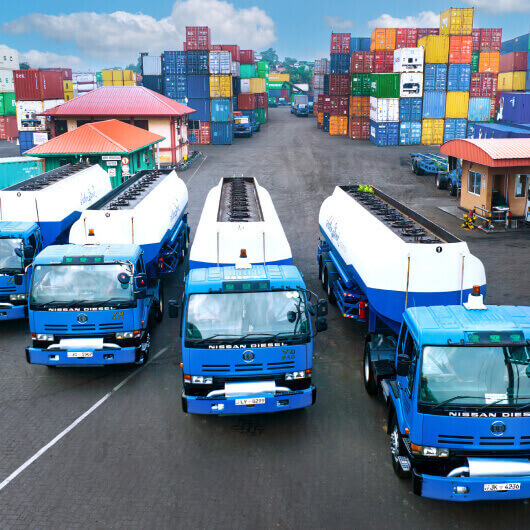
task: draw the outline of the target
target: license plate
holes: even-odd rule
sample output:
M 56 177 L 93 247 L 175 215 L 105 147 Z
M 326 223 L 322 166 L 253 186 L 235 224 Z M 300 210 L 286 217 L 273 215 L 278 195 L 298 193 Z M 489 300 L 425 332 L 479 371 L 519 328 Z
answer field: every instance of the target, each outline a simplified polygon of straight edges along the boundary
M 521 486 L 521 483 L 505 483 L 503 484 L 485 484 L 484 487 L 484 491 L 493 491 L 502 492 L 520 490 Z
M 265 404 L 265 400 L 264 396 L 259 398 L 252 398 L 236 399 L 235 402 L 236 405 L 248 405 Z
M 68 351 L 67 353 L 67 357 L 70 358 L 88 358 L 93 357 L 93 352 L 89 351 Z

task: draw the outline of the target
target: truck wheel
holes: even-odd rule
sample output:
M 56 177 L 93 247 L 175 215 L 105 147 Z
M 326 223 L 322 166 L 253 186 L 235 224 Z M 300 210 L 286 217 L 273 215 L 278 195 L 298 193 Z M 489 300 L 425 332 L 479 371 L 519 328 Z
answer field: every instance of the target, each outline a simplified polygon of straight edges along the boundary
M 397 422 L 395 415 L 394 416 L 391 423 L 390 434 L 390 446 L 393 469 L 398 478 L 403 479 L 409 479 L 411 476 L 411 471 L 405 471 L 399 461 L 399 457 L 408 457 Z
M 447 183 L 441 179 L 439 175 L 436 176 L 436 181 L 435 181 L 437 189 L 441 190 L 446 189 L 447 185 Z
M 451 182 L 449 182 L 449 191 L 451 196 L 456 196 L 457 194 L 457 187 Z
M 413 173 L 417 175 L 418 174 L 417 165 L 416 161 L 414 160 L 413 159 L 412 165 L 412 169 Z
M 159 298 L 154 300 L 154 304 L 156 304 L 154 310 L 154 318 L 157 323 L 159 323 L 162 321 L 164 312 L 164 296 L 163 292 L 162 285 L 160 285 L 159 290 Z
M 151 337 L 150 330 L 148 329 L 145 334 L 145 339 L 143 343 L 145 347 L 142 356 L 138 362 L 136 364 L 142 366 L 146 364 L 149 358 L 149 354 L 151 341 Z
M 370 345 L 366 341 L 364 350 L 363 373 L 363 377 L 364 385 L 366 390 L 369 395 L 375 395 L 377 390 L 373 369 L 371 361 L 371 356 Z
M 326 284 L 325 282 L 326 287 L 327 295 L 329 303 L 333 305 L 336 304 L 336 298 L 333 291 L 333 282 L 327 273 L 325 274 L 326 280 Z
M 323 287 L 325 284 L 324 265 L 322 258 L 320 258 L 319 261 L 319 278 Z

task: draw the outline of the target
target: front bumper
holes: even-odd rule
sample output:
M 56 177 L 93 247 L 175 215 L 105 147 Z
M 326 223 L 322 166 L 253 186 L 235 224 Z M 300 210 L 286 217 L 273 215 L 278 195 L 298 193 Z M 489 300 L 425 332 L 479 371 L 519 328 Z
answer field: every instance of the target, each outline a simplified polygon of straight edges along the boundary
M 27 318 L 27 304 L 21 305 L 15 305 L 8 303 L 0 303 L 0 321 L 4 320 L 8 320 L 19 319 Z
M 421 496 L 435 499 L 457 501 L 463 502 L 468 501 L 490 501 L 523 499 L 530 498 L 530 476 L 511 476 L 505 477 L 501 476 L 485 477 L 444 477 L 422 474 L 413 471 L 413 492 Z M 493 484 L 497 485 L 501 484 L 510 485 L 517 484 L 520 489 L 509 489 L 506 491 L 485 491 L 485 486 Z M 455 493 L 455 488 L 467 488 L 467 493 Z
M 222 397 L 203 397 L 187 396 L 182 391 L 182 403 L 184 411 L 193 414 L 212 414 L 216 415 L 253 414 L 270 413 L 307 407 L 315 403 L 316 399 L 316 388 L 312 385 L 308 388 L 300 391 L 284 392 L 276 394 L 261 394 L 240 396 Z M 236 405 L 236 400 L 242 398 L 265 398 L 265 403 L 252 405 Z
M 93 355 L 90 357 L 77 357 L 75 353 L 81 351 L 80 349 L 45 349 L 29 347 L 26 350 L 26 359 L 28 363 L 52 366 L 73 366 L 77 367 L 90 366 L 101 366 L 106 365 L 135 363 L 141 356 L 141 347 L 124 347 L 117 349 L 100 349 L 82 348 L 83 353 L 88 352 Z

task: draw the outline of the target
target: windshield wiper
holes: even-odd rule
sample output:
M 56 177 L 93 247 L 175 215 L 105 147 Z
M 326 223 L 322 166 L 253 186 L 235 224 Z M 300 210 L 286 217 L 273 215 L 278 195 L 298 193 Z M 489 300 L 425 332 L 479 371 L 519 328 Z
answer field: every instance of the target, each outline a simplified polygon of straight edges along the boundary
M 11 275 L 13 275 L 22 272 L 22 268 L 19 268 L 13 267 L 11 268 L 4 268 L 0 269 L 0 274 Z
M 504 401 L 507 401 L 511 398 L 507 397 L 506 397 L 490 403 L 488 403 L 478 409 L 479 412 L 489 407 L 499 404 Z M 509 404 L 508 402 L 507 404 Z
M 433 407 L 433 410 L 443 406 L 452 402 L 458 399 L 483 399 L 483 396 L 474 396 L 462 395 L 460 396 L 455 396 L 437 404 Z
M 90 302 L 87 300 L 78 300 L 74 301 L 52 301 L 44 303 L 34 303 L 39 308 L 62 307 L 68 308 L 83 304 Z
M 127 300 L 122 298 L 116 298 L 118 297 L 100 301 L 96 300 L 92 301 L 84 301 L 88 304 L 98 306 L 110 304 L 128 304 L 134 301 L 131 299 Z
M 187 338 L 186 341 L 192 342 L 195 345 L 203 343 L 220 337 L 229 338 L 235 337 L 237 335 L 219 334 L 215 334 L 208 337 L 200 339 Z
M 530 403 L 527 403 L 525 404 L 515 408 L 516 411 L 520 411 L 525 409 L 526 408 L 530 407 Z M 530 397 L 526 397 L 528 398 L 520 398 L 523 399 L 530 400 Z M 518 400 L 519 402 L 519 399 Z

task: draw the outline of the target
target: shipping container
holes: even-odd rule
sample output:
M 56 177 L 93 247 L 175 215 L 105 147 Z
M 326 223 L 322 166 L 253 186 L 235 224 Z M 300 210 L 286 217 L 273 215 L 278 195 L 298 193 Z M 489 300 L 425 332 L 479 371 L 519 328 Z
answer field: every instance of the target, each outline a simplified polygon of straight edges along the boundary
M 33 139 L 33 131 L 22 130 L 24 131 L 19 131 L 19 141 L 21 155 L 22 154 L 35 146 Z
M 112 80 L 115 81 L 119 81 L 123 82 L 124 79 L 122 70 L 112 70 Z M 160 75 L 160 73 L 158 74 L 155 75 Z M 161 68 L 160 71 L 161 72 Z
M 315 59 L 314 74 L 317 75 L 326 75 L 328 72 L 328 60 L 326 59 L 317 59 L 316 61 Z M 270 75 L 268 79 L 271 79 Z
M 350 47 L 351 39 L 351 34 L 347 33 L 331 33 L 331 44 L 330 55 L 339 54 L 347 54 L 349 55 L 351 51 Z
M 370 97 L 370 120 L 377 123 L 386 122 L 399 122 L 399 98 L 380 98 Z
M 400 95 L 400 74 L 389 73 L 387 74 L 370 74 L 370 82 L 371 86 L 370 95 L 375 98 L 398 98 Z M 398 121 L 396 120 L 388 120 L 391 121 Z
M 240 64 L 240 76 L 243 78 L 249 79 L 251 78 L 255 78 L 257 75 L 256 69 L 254 65 L 244 64 Z
M 479 139 L 504 138 L 530 138 L 530 129 L 521 128 L 516 126 L 494 123 L 476 123 L 474 130 L 474 138 Z
M 374 51 L 373 72 L 375 73 L 393 73 L 394 55 L 394 51 Z
M 479 62 L 480 52 L 476 51 L 475 50 L 472 54 L 471 65 L 471 71 L 474 72 L 478 72 L 479 66 Z
M 422 122 L 422 134 L 421 143 L 424 145 L 439 145 L 443 143 L 444 131 L 444 119 L 424 119 Z
M 510 92 L 504 92 L 500 94 L 499 101 L 499 111 L 498 120 L 501 121 L 516 124 L 530 124 L 530 93 L 526 92 L 522 93 Z
M 421 143 L 421 135 L 422 125 L 421 121 L 409 121 L 400 123 L 399 140 L 399 145 L 415 145 Z
M 525 70 L 520 72 L 514 72 L 498 73 L 498 90 L 506 92 L 512 92 L 525 91 L 526 85 L 526 79 L 527 75 Z
M 186 51 L 164 51 L 162 57 L 162 71 L 164 75 L 183 75 L 187 74 L 187 66 Z
M 255 52 L 252 50 L 240 50 L 240 62 L 242 65 L 245 64 L 249 64 L 253 65 L 255 62 Z
M 378 123 L 371 120 L 370 123 L 370 138 L 373 143 L 378 146 L 397 146 L 399 143 L 399 123 L 395 122 Z
M 365 73 L 372 73 L 374 69 L 374 52 L 368 51 L 361 51 L 352 53 L 350 61 L 350 70 L 352 74 Z
M 330 114 L 336 116 L 348 116 L 349 108 L 349 96 L 342 96 L 334 95 L 330 97 Z
M 16 108 L 17 126 L 19 131 L 42 131 L 46 129 L 46 118 L 39 115 L 45 110 L 43 101 L 16 101 Z
M 475 122 L 487 122 L 490 120 L 491 108 L 491 98 L 479 98 L 473 97 L 469 99 L 469 105 L 468 120 Z
M 230 75 L 231 73 L 231 56 L 230 52 L 226 51 L 209 51 L 209 75 L 216 75 L 223 74 Z
M 162 75 L 162 56 L 156 56 L 144 55 L 142 58 L 142 75 L 155 75 L 157 76 Z M 105 72 L 103 72 L 104 80 L 105 78 Z M 173 73 L 172 71 L 167 73 Z M 178 53 L 176 52 L 170 52 L 173 53 Z
M 211 46 L 211 32 L 209 28 L 205 26 L 195 26 L 193 27 L 186 27 L 186 39 L 185 43 L 186 47 L 186 50 L 209 50 Z
M 348 74 L 350 70 L 350 55 L 346 53 L 344 54 L 337 54 L 331 55 L 331 63 L 330 61 L 331 74 Z
M 454 64 L 470 64 L 471 62 L 473 49 L 472 38 L 471 36 L 450 36 L 449 63 Z
M 163 94 L 163 80 L 162 76 L 150 76 L 144 75 L 142 81 L 143 86 L 153 91 L 158 93 Z
M 16 116 L 16 107 L 15 96 L 14 92 L 5 92 L 0 94 L 0 116 Z
M 268 96 L 266 92 L 264 93 L 259 93 L 255 94 L 256 108 L 257 109 L 267 109 L 268 107 Z
M 183 99 L 188 97 L 188 92 L 187 83 L 188 79 L 186 75 L 181 74 L 177 75 L 171 74 L 173 75 L 164 75 L 164 95 L 172 99 Z
M 418 40 L 418 46 L 423 46 L 425 51 L 424 62 L 429 63 L 447 64 L 449 61 L 449 37 L 442 35 L 432 35 L 430 36 L 424 37 Z
M 318 112 L 317 115 L 317 128 L 320 129 L 322 128 L 323 118 L 324 113 L 322 112 Z
M 440 35 L 471 35 L 473 27 L 473 8 L 456 8 L 452 7 L 442 12 L 440 16 Z
M 470 97 L 487 97 L 494 98 L 497 91 L 497 74 L 491 73 L 471 73 L 470 88 Z
M 186 59 L 187 61 L 187 75 L 208 75 L 209 71 L 209 51 L 188 51 Z
M 331 115 L 329 122 L 329 135 L 348 136 L 348 116 Z
M 20 68 L 19 59 L 19 54 L 17 50 L 9 48 L 8 46 L 0 44 L 0 70 L 17 70 Z
M 476 124 L 471 122 L 468 122 L 467 135 L 466 137 L 469 138 L 474 138 L 474 132 L 476 128 Z
M 530 48 L 530 35 L 527 33 L 514 39 L 514 47 L 513 51 L 517 52 L 528 51 Z
M 368 140 L 370 137 L 370 122 L 369 118 L 365 117 L 360 118 L 356 117 L 350 117 L 348 125 L 348 136 L 352 139 L 359 140 L 363 139 Z
M 231 61 L 231 75 L 236 77 L 240 77 L 240 63 L 235 61 Z
M 471 38 L 472 36 L 472 41 L 473 51 L 480 51 L 481 35 L 481 29 L 479 28 L 473 28 L 472 31 Z
M 447 87 L 448 91 L 470 91 L 471 73 L 471 64 L 449 64 L 448 69 L 448 76 Z
M 210 78 L 209 76 L 201 75 L 187 75 L 187 88 L 188 98 L 199 99 L 204 99 L 210 97 L 210 83 L 209 85 Z M 201 121 L 211 121 L 206 119 Z M 197 120 L 200 118 L 192 118 Z
M 36 176 L 44 172 L 44 160 L 40 158 L 31 157 L 14 157 L 0 158 L 0 189 L 3 189 L 19 182 Z
M 418 32 L 417 29 L 411 28 L 397 28 L 396 33 L 396 40 L 395 47 L 396 49 L 409 48 L 415 48 L 417 45 Z
M 357 117 L 359 118 L 364 117 L 370 118 L 370 97 L 364 96 L 356 96 L 352 95 L 349 99 L 349 117 Z
M 478 72 L 490 72 L 497 73 L 499 72 L 500 54 L 499 52 L 488 52 L 480 52 L 479 57 L 479 61 Z
M 529 52 L 514 52 L 506 54 L 500 56 L 499 68 L 499 72 L 504 73 L 504 72 L 525 71 L 527 70 Z
M 220 99 L 216 98 L 211 100 L 210 110 L 211 116 L 211 122 L 223 122 L 232 121 L 232 108 L 231 99 Z
M 254 122 L 257 121 L 257 109 L 250 109 L 245 110 L 241 110 L 241 115 L 249 117 L 250 121 Z
M 371 45 L 371 38 L 369 37 L 361 37 L 359 40 L 360 44 L 359 49 L 359 51 L 366 51 L 366 52 L 370 51 Z M 369 136 L 369 134 L 367 138 L 368 140 Z
M 502 35 L 502 29 L 498 28 L 493 28 L 489 29 L 480 29 L 480 42 L 478 50 L 481 51 L 501 51 Z
M 210 105 L 210 98 L 188 98 L 188 106 L 196 111 L 188 116 L 190 120 L 211 122 Z
M 423 99 L 419 97 L 417 98 L 404 98 L 400 99 L 399 122 L 421 122 L 422 118 L 422 109 Z
M 268 109 L 260 108 L 256 109 L 255 108 L 256 119 L 260 124 L 266 123 L 268 115 Z
M 344 75 L 335 75 L 333 74 L 329 76 L 329 95 L 349 95 L 351 91 L 351 76 L 346 74 Z
M 435 35 L 439 35 L 439 28 L 418 28 L 417 33 L 418 31 L 418 40 L 427 36 Z M 419 42 L 417 46 L 420 46 Z
M 240 93 L 238 96 L 238 110 L 251 110 L 256 108 L 256 99 L 254 93 Z
M 4 116 L 0 118 L 0 140 L 12 140 L 18 138 L 19 134 L 17 123 L 17 120 L 15 116 Z
M 327 95 L 320 95 L 318 101 L 319 106 L 319 110 L 324 113 L 329 114 L 331 110 L 331 96 Z
M 229 75 L 210 75 L 209 78 L 209 98 L 231 98 L 233 94 L 232 89 L 232 77 Z M 225 121 L 224 119 L 219 121 Z M 203 76 L 197 76 L 200 77 L 205 77 Z
M 445 117 L 446 93 L 441 91 L 425 91 L 423 99 L 423 119 L 442 119 Z
M 189 132 L 188 137 L 189 139 L 191 135 L 195 136 L 195 141 L 189 143 L 195 143 L 209 145 L 210 143 L 210 122 L 205 122 L 191 121 L 188 123 L 193 124 L 193 128 Z
M 450 140 L 457 139 L 462 139 L 466 138 L 467 132 L 467 123 L 468 123 L 466 119 L 446 119 L 444 129 L 444 136 L 443 141 L 446 142 Z
M 408 48 L 397 49 L 394 51 L 393 58 L 393 72 L 399 73 L 414 72 L 424 72 L 424 49 L 421 47 L 416 47 L 412 48 L 406 47 Z
M 372 31 L 371 36 L 371 51 L 391 51 L 395 50 L 396 46 L 396 28 L 377 28 Z
M 262 78 L 251 78 L 250 81 L 250 92 L 255 94 L 262 93 L 266 92 L 266 80 Z
M 447 78 L 448 66 L 445 64 L 425 64 L 424 83 L 424 91 L 445 91 L 447 87 Z
M 242 78 L 241 78 L 239 83 L 240 87 L 240 93 L 250 93 L 250 79 Z
M 402 73 L 400 76 L 400 98 L 413 98 L 422 97 L 423 93 L 423 73 Z
M 351 81 L 350 94 L 356 96 L 370 96 L 371 90 L 371 81 L 370 74 L 353 74 L 351 77 Z
M 221 45 L 222 52 L 223 51 L 229 51 L 231 54 L 231 60 L 236 62 L 240 62 L 240 47 L 237 45 Z
M 14 87 L 14 71 L 5 69 L 1 69 L 0 72 L 0 93 L 9 92 L 14 92 L 15 88 Z
M 323 119 L 322 128 L 323 132 L 328 132 L 329 134 L 329 126 L 330 114 L 326 112 L 325 111 L 323 115 Z

